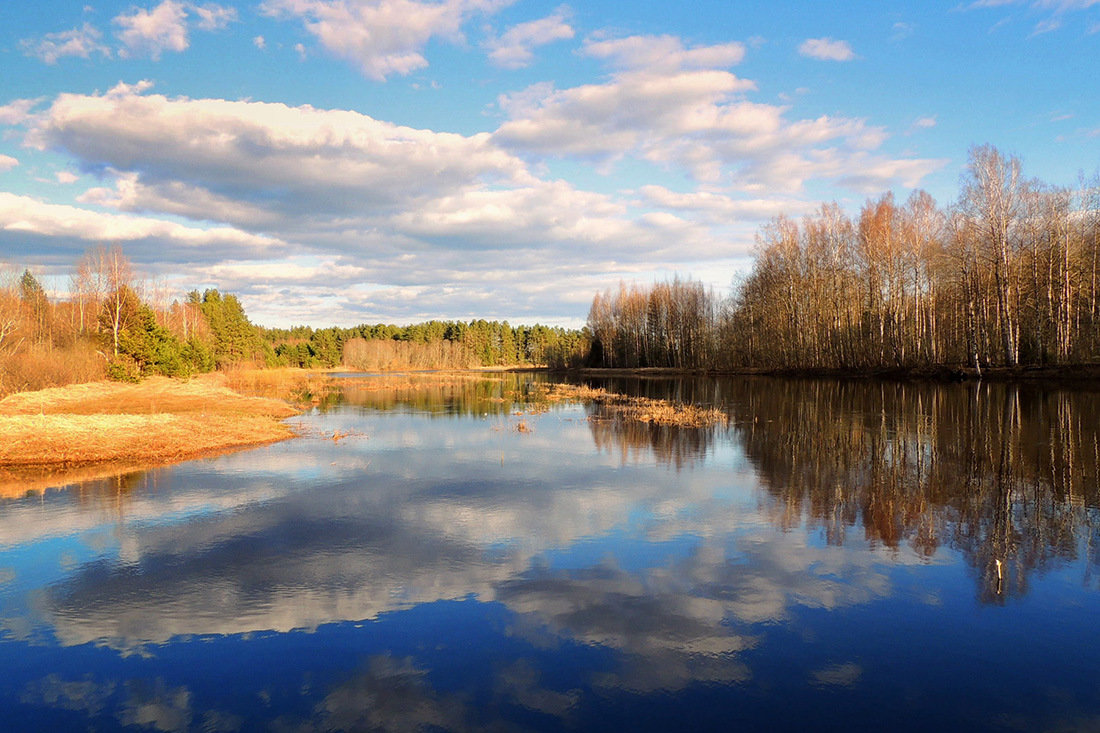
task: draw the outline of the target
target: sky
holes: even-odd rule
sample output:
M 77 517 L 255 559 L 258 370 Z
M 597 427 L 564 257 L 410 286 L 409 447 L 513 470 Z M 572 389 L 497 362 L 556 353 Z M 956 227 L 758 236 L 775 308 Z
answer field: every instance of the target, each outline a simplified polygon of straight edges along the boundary
M 9 277 L 27 267 L 61 298 L 75 264 L 90 247 L 119 245 L 144 280 L 178 294 L 215 287 L 238 295 L 252 321 L 266 326 L 413 323 L 433 319 L 505 319 L 514 323 L 582 326 L 594 293 L 619 285 L 691 277 L 724 292 L 750 267 L 755 233 L 777 214 L 800 217 L 833 200 L 855 216 L 867 199 L 891 191 L 902 200 L 921 187 L 946 206 L 955 199 L 970 147 L 987 143 L 1021 159 L 1025 174 L 1055 185 L 1074 185 L 1100 168 L 1100 0 L 859 0 L 841 3 L 721 0 L 558 3 L 529 0 L 139 0 L 7 0 L 0 5 L 0 262 Z

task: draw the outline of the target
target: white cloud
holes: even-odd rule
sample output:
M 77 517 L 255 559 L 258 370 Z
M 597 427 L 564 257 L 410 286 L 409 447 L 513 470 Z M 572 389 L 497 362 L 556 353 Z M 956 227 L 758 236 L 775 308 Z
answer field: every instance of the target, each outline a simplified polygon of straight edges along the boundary
M 222 30 L 237 19 L 236 8 L 209 3 L 200 5 L 172 0 L 165 0 L 150 10 L 136 8 L 129 14 L 124 13 L 115 17 L 112 22 L 120 28 L 116 34 L 124 47 L 118 51 L 120 57 L 148 56 L 156 61 L 164 51 L 182 52 L 189 47 L 189 31 L 192 24 L 205 31 Z
M 59 183 L 67 185 L 74 183 L 79 180 L 79 176 L 69 171 L 59 171 L 56 175 L 56 179 Z
M 929 116 L 923 116 L 914 120 L 905 134 L 910 135 L 923 130 L 935 128 L 938 122 L 936 115 L 931 115 Z
M 490 58 L 494 64 L 506 68 L 520 68 L 529 65 L 533 59 L 533 48 L 561 40 L 567 40 L 574 37 L 574 31 L 567 21 L 565 9 L 560 9 L 553 14 L 544 18 L 519 24 L 509 29 L 498 38 L 486 43 Z
M 678 37 L 667 35 L 657 36 L 634 36 L 623 38 L 603 40 L 588 39 L 584 45 L 584 52 L 589 56 L 604 59 L 617 68 L 654 71 L 659 69 L 666 70 L 691 69 L 723 69 L 738 64 L 743 60 L 746 50 L 744 44 L 737 42 L 686 49 Z
M 15 158 L 7 155 L 0 154 L 0 172 L 9 170 L 19 165 L 19 161 Z
M 510 117 L 494 134 L 497 139 L 516 148 L 556 155 L 562 154 L 598 158 L 615 158 L 636 151 L 649 159 L 666 159 L 678 137 L 688 144 L 697 135 L 724 123 L 735 126 L 745 123 L 745 115 L 729 115 L 733 97 L 756 86 L 752 83 L 720 70 L 693 70 L 662 73 L 636 71 L 619 73 L 608 83 L 587 85 L 559 91 L 542 85 L 499 99 L 500 105 Z
M 262 50 L 266 48 L 266 41 L 262 35 L 258 35 L 253 38 L 253 45 L 257 48 Z
M 23 124 L 31 118 L 31 110 L 43 100 L 39 99 L 19 99 L 0 107 L 0 124 L 7 125 L 18 125 Z
M 392 75 L 406 75 L 429 64 L 420 52 L 432 37 L 441 37 L 457 42 L 463 39 L 461 28 L 469 18 L 478 13 L 491 13 L 511 0 L 444 0 L 432 3 L 415 0 L 365 0 L 361 3 L 350 0 L 264 0 L 260 8 L 270 16 L 299 18 L 306 29 L 331 53 L 356 65 L 366 77 L 381 81 Z
M 711 224 L 720 225 L 734 224 L 744 221 L 759 221 L 771 219 L 781 214 L 795 216 L 812 211 L 817 205 L 803 199 L 788 197 L 752 198 L 736 198 L 722 193 L 707 191 L 676 192 L 662 186 L 652 184 L 642 186 L 639 192 L 647 206 L 678 211 L 699 217 Z
M 942 161 L 897 161 L 866 155 L 883 144 L 887 132 L 860 119 L 823 116 L 806 120 L 788 120 L 788 108 L 753 102 L 744 97 L 756 88 L 754 83 L 719 69 L 681 69 L 699 58 L 669 53 L 671 60 L 655 69 L 632 68 L 615 73 L 608 82 L 558 90 L 545 83 L 499 99 L 499 106 L 509 117 L 494 134 L 494 139 L 519 153 L 535 156 L 577 156 L 607 165 L 630 155 L 661 165 L 681 168 L 699 181 L 728 185 L 744 191 L 797 192 L 806 180 L 823 177 L 852 182 L 862 191 L 879 173 L 878 183 L 885 188 L 901 180 L 912 181 L 917 171 L 929 171 L 943 165 Z M 600 47 L 608 56 L 633 65 L 645 62 L 634 44 Z M 862 167 L 872 163 L 871 173 Z
M 170 0 L 165 1 L 151 10 L 137 8 L 130 14 L 120 14 L 113 19 L 113 23 L 121 28 L 116 34 L 125 47 L 118 54 L 124 58 L 136 55 L 146 55 L 155 60 L 166 50 L 180 52 L 186 50 L 189 45 L 186 17 L 186 6 L 182 3 Z
M 231 22 L 235 22 L 238 17 L 236 8 L 221 6 L 211 3 L 203 5 L 191 5 L 190 9 L 198 18 L 198 27 L 203 30 L 210 31 L 221 30 L 227 27 Z
M 818 39 L 808 39 L 801 44 L 798 50 L 801 55 L 819 60 L 842 61 L 854 60 L 856 56 L 847 41 L 839 40 L 834 40 L 830 38 L 820 38 Z
M 118 201 L 141 210 L 141 200 L 176 201 L 172 212 L 198 219 L 220 214 L 229 221 L 250 224 L 269 218 L 384 213 L 409 202 L 491 182 L 513 184 L 531 181 L 521 160 L 493 145 L 487 132 L 468 136 L 402 127 L 354 112 L 256 102 L 177 98 L 146 94 L 147 83 L 133 86 L 121 85 L 102 95 L 60 95 L 36 121 L 26 138 L 29 145 L 67 151 L 91 169 L 133 174 L 120 188 Z
M 273 237 L 252 234 L 230 227 L 200 228 L 158 219 L 118 214 L 106 214 L 74 206 L 53 204 L 28 196 L 0 192 L 0 240 L 15 253 L 20 246 L 35 250 L 41 245 L 28 240 L 26 234 L 54 240 L 62 247 L 77 252 L 92 244 L 104 242 L 129 243 L 137 248 L 144 245 L 163 258 L 165 248 L 171 248 L 186 258 L 223 253 L 229 248 L 237 256 L 269 256 L 285 249 L 287 244 Z
M 105 57 L 110 56 L 110 49 L 100 43 L 101 33 L 92 25 L 85 23 L 82 27 L 55 33 L 49 33 L 38 39 L 25 39 L 20 42 L 20 46 L 27 55 L 36 57 L 48 64 L 55 64 L 60 58 L 74 56 L 88 58 L 93 54 L 99 54 Z

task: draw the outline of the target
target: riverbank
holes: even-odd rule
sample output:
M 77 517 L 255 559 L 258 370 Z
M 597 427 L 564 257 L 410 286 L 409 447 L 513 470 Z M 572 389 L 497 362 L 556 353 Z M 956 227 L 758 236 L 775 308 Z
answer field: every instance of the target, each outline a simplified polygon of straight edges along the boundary
M 227 387 L 225 375 L 213 374 L 187 380 L 153 377 L 139 383 L 95 382 L 14 394 L 0 401 L 0 468 L 52 468 L 114 462 L 139 462 L 152 465 L 176 462 L 224 450 L 268 443 L 293 437 L 293 430 L 283 420 L 299 412 L 284 399 L 248 396 Z
M 1100 381 L 1100 363 L 1055 366 L 987 367 L 979 371 L 970 367 L 946 366 L 932 367 L 857 369 L 748 367 L 716 370 L 702 369 L 648 368 L 584 368 L 569 370 L 565 373 L 583 376 L 602 377 L 628 376 L 633 377 L 729 377 L 754 376 L 792 378 L 877 379 L 903 381 L 927 381 L 950 382 L 974 380 L 1009 381 L 1034 381 L 1076 383 Z

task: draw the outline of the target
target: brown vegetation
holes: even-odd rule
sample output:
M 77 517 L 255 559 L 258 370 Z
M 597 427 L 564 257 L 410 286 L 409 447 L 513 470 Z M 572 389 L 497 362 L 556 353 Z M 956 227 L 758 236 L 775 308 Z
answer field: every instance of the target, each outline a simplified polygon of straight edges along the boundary
M 595 404 L 601 409 L 596 419 L 620 419 L 665 426 L 702 427 L 727 424 L 727 415 L 720 410 L 688 404 L 608 392 L 602 389 L 568 384 L 548 384 L 544 397 L 550 401 L 572 400 Z
M 960 196 L 955 204 L 941 209 L 926 192 L 916 191 L 902 204 L 889 193 L 868 201 L 854 220 L 833 203 L 799 221 L 780 216 L 759 232 L 755 265 L 729 301 L 722 302 L 699 283 L 677 281 L 596 294 L 588 319 L 593 339 L 589 364 L 607 367 L 671 367 L 683 369 L 867 372 L 890 370 L 912 372 L 945 369 L 981 374 L 989 370 L 1093 364 L 1100 360 L 1100 185 L 1094 180 L 1074 189 L 1054 187 L 1022 177 L 1019 161 L 988 146 L 973 148 Z
M 217 375 L 185 381 L 153 377 L 140 384 L 99 382 L 11 395 L 0 402 L 0 466 L 54 466 L 116 461 L 145 461 L 151 464 L 177 461 L 219 450 L 282 440 L 294 434 L 281 420 L 298 412 L 284 401 L 243 396 L 225 387 Z

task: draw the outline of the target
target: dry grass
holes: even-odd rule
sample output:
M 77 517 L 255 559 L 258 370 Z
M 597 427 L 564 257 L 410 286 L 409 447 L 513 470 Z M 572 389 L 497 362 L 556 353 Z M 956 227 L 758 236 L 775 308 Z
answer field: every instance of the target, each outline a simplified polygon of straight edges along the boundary
M 16 352 L 0 352 L 0 397 L 13 393 L 69 384 L 104 379 L 106 361 L 93 344 L 83 340 L 64 347 L 53 347 L 41 344 L 25 345 Z
M 301 402 L 309 402 L 334 390 L 334 380 L 323 371 L 294 368 L 263 369 L 257 368 L 236 368 L 219 375 L 226 387 L 236 392 L 246 395 Z
M 12 395 L 0 401 L 0 466 L 59 466 L 116 461 L 142 461 L 153 464 L 177 461 L 229 448 L 268 443 L 293 436 L 291 429 L 280 420 L 298 412 L 284 401 L 242 395 L 225 387 L 218 375 L 187 381 L 153 377 L 139 384 L 97 382 Z
M 600 406 L 608 417 L 660 425 L 688 427 L 705 427 L 728 424 L 728 416 L 719 409 L 641 397 L 633 397 L 586 386 L 559 384 L 551 384 L 545 390 L 545 398 L 550 402 L 568 400 L 594 403 Z

